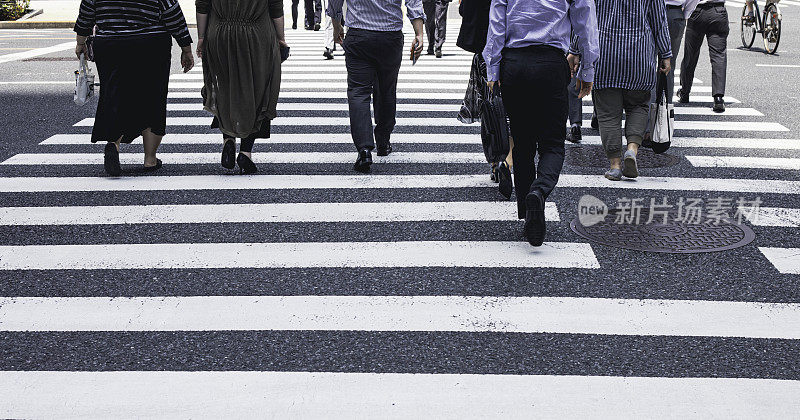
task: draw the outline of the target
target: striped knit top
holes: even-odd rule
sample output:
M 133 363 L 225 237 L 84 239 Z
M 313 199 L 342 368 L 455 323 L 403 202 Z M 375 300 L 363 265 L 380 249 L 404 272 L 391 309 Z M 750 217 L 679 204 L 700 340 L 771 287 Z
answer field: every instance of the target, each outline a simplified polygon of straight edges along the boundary
M 650 90 L 655 86 L 657 78 L 657 58 L 671 58 L 672 52 L 664 0 L 596 0 L 596 6 L 599 35 L 600 57 L 595 66 L 594 89 L 619 88 L 635 90 Z
M 82 0 L 78 18 L 75 25 L 74 30 L 78 35 L 86 36 L 91 35 L 96 24 L 97 36 L 101 38 L 121 38 L 136 37 L 155 34 L 170 34 L 181 47 L 190 45 L 192 41 L 183 13 L 177 0 Z

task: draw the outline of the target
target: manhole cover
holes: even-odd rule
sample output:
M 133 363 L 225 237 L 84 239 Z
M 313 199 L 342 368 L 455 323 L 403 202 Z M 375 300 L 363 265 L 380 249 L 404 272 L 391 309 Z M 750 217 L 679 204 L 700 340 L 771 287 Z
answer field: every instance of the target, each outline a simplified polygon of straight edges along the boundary
M 598 146 L 582 145 L 583 146 L 568 147 L 566 153 L 566 163 L 573 166 L 584 167 L 591 167 L 604 168 L 608 167 L 609 163 L 602 146 Z M 676 156 L 667 153 L 657 154 L 648 149 L 640 148 L 637 154 L 637 162 L 639 167 L 644 168 L 666 167 L 676 165 L 681 160 Z
M 579 235 L 591 241 L 610 246 L 627 249 L 653 252 L 672 253 L 696 253 L 713 252 L 734 249 L 747 245 L 754 240 L 755 234 L 748 226 L 727 222 L 722 222 L 717 225 L 703 223 L 699 224 L 686 224 L 670 221 L 665 224 L 656 223 L 650 224 L 645 224 L 649 216 L 649 209 L 641 209 L 641 224 L 621 224 L 615 223 L 616 211 L 611 209 L 605 220 L 592 226 L 583 226 L 577 217 L 571 223 L 571 229 Z M 660 222 L 660 218 L 655 219 Z

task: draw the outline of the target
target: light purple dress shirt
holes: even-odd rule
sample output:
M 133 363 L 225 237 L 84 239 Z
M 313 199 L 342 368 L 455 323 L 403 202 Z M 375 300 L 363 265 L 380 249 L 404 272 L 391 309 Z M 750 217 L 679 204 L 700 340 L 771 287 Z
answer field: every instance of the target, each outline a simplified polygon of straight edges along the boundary
M 570 46 L 571 32 L 574 31 L 581 56 L 580 68 L 577 75 L 580 80 L 592 83 L 594 76 L 594 64 L 599 54 L 597 21 L 594 0 L 492 0 L 490 12 L 489 30 L 483 56 L 487 66 L 488 81 L 497 81 L 499 77 L 499 69 L 503 48 L 517 48 L 535 45 L 546 45 L 556 47 L 567 53 Z

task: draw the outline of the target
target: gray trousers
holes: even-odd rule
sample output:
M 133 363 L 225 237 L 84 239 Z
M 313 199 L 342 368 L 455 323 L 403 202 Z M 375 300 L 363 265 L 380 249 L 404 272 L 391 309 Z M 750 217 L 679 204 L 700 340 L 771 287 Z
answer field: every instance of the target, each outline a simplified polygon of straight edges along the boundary
M 579 91 L 576 90 L 577 77 L 572 77 L 568 87 L 567 97 L 568 99 L 568 115 L 570 124 L 582 125 L 583 112 L 582 109 L 582 100 L 578 97 Z
M 598 120 L 601 139 L 607 158 L 620 158 L 622 154 L 622 124 L 623 110 L 625 114 L 625 136 L 628 143 L 635 143 L 641 145 L 648 120 L 649 108 L 649 103 L 651 92 L 646 90 L 632 90 L 616 88 L 593 89 L 592 96 Z
M 424 11 L 426 16 L 425 27 L 428 37 L 428 51 L 441 50 L 445 41 L 446 31 L 447 16 L 449 5 L 449 1 L 439 0 L 427 0 L 423 2 Z
M 710 7 L 698 7 L 687 21 L 684 56 L 681 65 L 681 73 L 680 77 L 682 89 L 686 95 L 690 92 L 704 37 L 707 38 L 712 72 L 712 96 L 725 95 L 727 56 L 727 39 L 729 32 L 728 14 L 724 5 Z

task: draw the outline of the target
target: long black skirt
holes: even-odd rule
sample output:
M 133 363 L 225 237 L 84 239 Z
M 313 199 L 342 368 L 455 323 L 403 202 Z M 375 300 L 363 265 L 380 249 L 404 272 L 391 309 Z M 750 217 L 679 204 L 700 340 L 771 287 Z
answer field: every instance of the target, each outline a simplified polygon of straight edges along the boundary
M 166 126 L 166 106 L 170 71 L 172 40 L 168 34 L 159 34 L 132 38 L 97 38 L 94 42 L 94 51 L 100 84 L 99 100 L 92 135 L 92 142 L 112 142 L 121 138 L 123 143 L 130 143 L 148 128 L 156 135 L 164 135 Z

